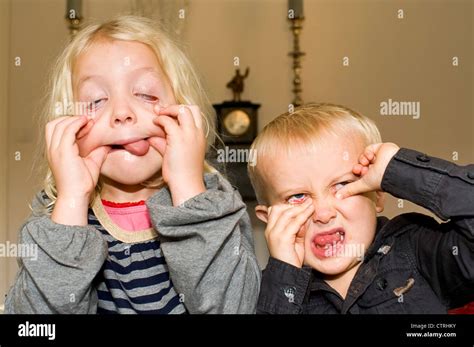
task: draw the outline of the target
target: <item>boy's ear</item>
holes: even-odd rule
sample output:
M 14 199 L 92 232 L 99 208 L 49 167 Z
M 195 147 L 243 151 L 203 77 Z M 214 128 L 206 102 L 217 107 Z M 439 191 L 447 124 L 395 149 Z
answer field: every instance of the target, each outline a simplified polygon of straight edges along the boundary
M 262 222 L 267 223 L 268 223 L 268 210 L 267 206 L 263 205 L 257 205 L 255 208 L 256 215 Z
M 385 193 L 382 191 L 377 191 L 376 194 L 376 199 L 375 203 L 376 207 L 376 212 L 379 213 L 383 212 L 384 208 L 385 200 Z

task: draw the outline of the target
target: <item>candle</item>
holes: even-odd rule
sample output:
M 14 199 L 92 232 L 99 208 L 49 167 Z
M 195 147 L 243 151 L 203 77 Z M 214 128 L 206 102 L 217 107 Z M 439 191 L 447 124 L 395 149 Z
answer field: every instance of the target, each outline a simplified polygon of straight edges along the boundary
M 288 3 L 289 13 L 289 17 L 290 19 L 297 18 L 302 18 L 304 17 L 303 10 L 303 0 L 289 0 Z M 292 15 L 293 13 L 293 17 Z
M 67 0 L 67 10 L 66 17 L 70 19 L 80 19 L 81 17 L 81 12 L 82 0 Z

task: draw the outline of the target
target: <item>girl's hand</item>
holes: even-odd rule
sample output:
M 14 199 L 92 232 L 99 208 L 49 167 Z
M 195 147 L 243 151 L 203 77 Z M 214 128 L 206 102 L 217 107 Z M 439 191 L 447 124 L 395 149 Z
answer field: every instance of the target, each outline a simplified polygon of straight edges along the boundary
M 88 205 L 90 195 L 94 190 L 97 184 L 101 167 L 110 149 L 108 146 L 103 146 L 94 150 L 85 158 L 80 157 L 78 146 L 76 142 L 77 137 L 85 136 L 89 132 L 93 125 L 93 120 L 89 120 L 86 116 L 66 116 L 55 119 L 46 125 L 46 140 L 48 161 L 54 177 L 56 185 L 58 201 L 67 201 L 67 205 L 72 207 Z
M 354 195 L 374 191 L 381 191 L 381 183 L 387 166 L 394 155 L 398 152 L 399 148 L 395 143 L 380 143 L 367 146 L 359 158 L 359 163 L 354 166 L 352 171 L 356 175 L 362 177 L 358 180 L 346 185 L 337 192 L 336 197 L 342 199 Z
M 265 232 L 265 238 L 266 238 L 270 254 L 274 258 L 278 259 L 299 268 L 303 267 L 304 257 L 305 224 L 314 211 L 314 206 L 310 198 L 300 205 L 277 205 L 273 206 L 268 209 L 268 223 Z
M 166 137 L 151 137 L 148 142 L 163 156 L 162 173 L 163 180 L 168 184 L 170 189 L 174 206 L 178 206 L 187 200 L 205 191 L 206 189 L 203 181 L 206 140 L 203 130 L 201 114 L 199 107 L 194 105 L 173 105 L 165 107 L 161 107 L 157 105 L 154 110 L 158 116 L 153 120 L 155 124 L 164 129 Z

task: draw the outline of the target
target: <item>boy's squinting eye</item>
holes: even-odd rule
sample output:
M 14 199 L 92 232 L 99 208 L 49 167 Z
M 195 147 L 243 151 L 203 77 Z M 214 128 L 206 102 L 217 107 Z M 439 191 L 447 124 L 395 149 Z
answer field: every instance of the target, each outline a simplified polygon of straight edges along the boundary
M 303 193 L 299 193 L 291 196 L 287 199 L 287 202 L 290 204 L 298 204 L 302 203 L 306 200 L 307 196 L 307 195 Z
M 135 94 L 135 95 L 145 100 L 146 101 L 150 102 L 154 102 L 158 101 L 158 98 L 156 96 L 140 93 Z
M 340 182 L 335 185 L 334 187 L 336 192 L 342 188 L 344 186 L 352 182 L 353 181 L 343 181 L 345 182 Z

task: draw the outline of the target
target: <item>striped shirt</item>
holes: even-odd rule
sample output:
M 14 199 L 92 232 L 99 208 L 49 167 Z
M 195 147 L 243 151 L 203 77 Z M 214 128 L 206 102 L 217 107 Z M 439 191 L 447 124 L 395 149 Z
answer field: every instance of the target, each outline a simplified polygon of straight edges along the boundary
M 97 314 L 111 314 L 115 313 L 128 314 L 140 313 L 157 314 L 176 314 L 187 313 L 179 294 L 174 289 L 156 231 L 152 230 L 128 233 L 112 223 L 101 203 L 95 203 L 88 217 L 89 225 L 93 226 L 100 231 L 108 246 L 108 256 L 101 270 L 96 278 L 96 285 L 98 296 L 98 305 Z

